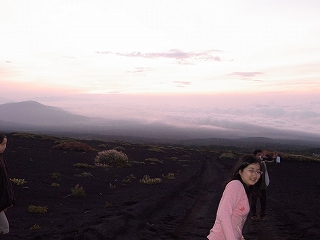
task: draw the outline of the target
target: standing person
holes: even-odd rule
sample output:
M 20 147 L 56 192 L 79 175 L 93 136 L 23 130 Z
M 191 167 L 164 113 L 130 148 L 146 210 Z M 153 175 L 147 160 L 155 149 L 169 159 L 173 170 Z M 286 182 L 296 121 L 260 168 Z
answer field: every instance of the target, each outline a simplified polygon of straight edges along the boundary
M 233 170 L 231 180 L 227 184 L 225 188 L 221 199 L 218 208 L 215 222 L 207 238 L 210 240 L 244 240 L 242 233 L 243 227 L 250 209 L 249 199 L 252 191 L 254 191 L 254 186 L 260 178 L 262 172 L 260 169 L 260 164 L 258 159 L 252 155 L 245 155 L 238 161 Z
M 272 160 L 269 160 L 267 156 L 266 155 L 266 150 L 263 150 L 258 149 L 254 150 L 253 155 L 260 159 L 261 165 L 261 170 L 263 173 L 261 178 L 258 183 L 259 189 L 259 194 L 257 195 L 252 195 L 251 204 L 251 215 L 252 213 L 251 219 L 254 221 L 258 221 L 259 219 L 257 215 L 257 202 L 259 197 L 260 203 L 260 219 L 264 221 L 268 220 L 267 219 L 266 215 L 267 197 L 267 188 L 270 182 L 269 178 L 268 169 L 267 171 L 268 166 L 273 165 L 276 163 L 276 158 L 278 154 L 278 152 L 274 152 Z
M 3 157 L 3 152 L 5 151 L 7 142 L 7 138 L 4 134 L 0 134 L 0 235 L 3 234 L 7 234 L 9 231 L 9 224 L 6 216 L 5 213 L 6 210 L 11 207 L 15 204 L 13 188 L 8 174 L 8 171 L 5 160 Z

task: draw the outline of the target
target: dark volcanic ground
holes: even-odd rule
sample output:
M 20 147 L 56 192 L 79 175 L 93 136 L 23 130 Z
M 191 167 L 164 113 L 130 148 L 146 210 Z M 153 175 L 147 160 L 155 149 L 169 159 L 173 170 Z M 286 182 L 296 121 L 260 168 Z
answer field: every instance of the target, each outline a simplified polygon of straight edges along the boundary
M 81 152 L 57 150 L 52 149 L 58 139 L 39 136 L 32 138 L 24 138 L 8 134 L 8 144 L 5 154 L 11 178 L 25 179 L 26 183 L 22 185 L 14 185 L 17 204 L 6 212 L 12 231 L 0 239 L 113 239 L 117 240 L 152 239 L 175 239 L 196 240 L 205 239 L 214 222 L 216 210 L 223 190 L 223 184 L 236 160 L 219 158 L 219 153 L 189 147 L 168 145 L 134 144 L 123 142 L 81 141 L 100 151 L 122 146 L 133 166 L 107 170 L 100 168 L 77 168 L 72 164 L 85 163 L 92 165 L 97 152 Z M 283 161 L 270 170 L 271 183 L 268 192 L 268 222 L 255 222 L 247 221 L 244 230 L 246 240 L 262 239 L 267 240 L 320 239 L 320 162 L 289 162 Z M 153 185 L 143 184 L 138 181 L 148 174 L 152 178 L 162 178 L 162 183 Z M 43 214 L 29 213 L 27 208 L 31 205 L 48 207 L 48 212 Z M 71 188 L 78 184 L 85 189 L 86 195 L 82 197 L 71 196 Z M 134 176 L 129 184 L 125 184 L 121 181 L 129 176 Z M 83 172 L 92 173 L 93 177 L 78 177 Z M 144 161 L 148 158 L 156 158 L 163 163 Z M 163 178 L 169 173 L 174 173 L 175 179 Z M 52 178 L 52 173 L 59 173 L 59 178 Z M 60 187 L 52 187 L 51 183 L 58 183 Z M 116 187 L 110 189 L 110 184 Z M 39 225 L 39 229 L 32 228 Z M 107 207 L 107 202 L 112 205 Z

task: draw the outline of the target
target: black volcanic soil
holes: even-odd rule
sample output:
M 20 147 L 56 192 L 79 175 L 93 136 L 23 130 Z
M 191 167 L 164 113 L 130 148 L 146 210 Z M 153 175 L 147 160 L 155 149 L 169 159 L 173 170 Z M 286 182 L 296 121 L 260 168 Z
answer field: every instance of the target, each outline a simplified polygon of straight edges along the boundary
M 156 146 L 149 144 L 133 144 L 122 142 L 81 141 L 100 151 L 122 146 L 133 165 L 129 167 L 106 170 L 102 168 L 77 168 L 72 164 L 85 163 L 92 165 L 97 152 L 81 152 L 57 150 L 51 148 L 56 145 L 55 140 L 38 136 L 31 138 L 21 138 L 8 134 L 8 145 L 5 154 L 11 178 L 26 179 L 25 185 L 14 185 L 17 204 L 6 212 L 10 225 L 11 232 L 0 239 L 112 239 L 116 240 L 153 239 L 175 239 L 196 240 L 205 239 L 214 222 L 216 210 L 223 190 L 222 186 L 236 160 L 220 158 L 216 153 L 189 147 L 164 145 Z M 267 215 L 269 220 L 265 222 L 253 222 L 249 219 L 246 223 L 243 233 L 247 240 L 253 239 L 269 240 L 320 239 L 320 162 L 289 162 L 283 161 L 270 170 L 271 183 L 268 192 L 268 206 Z M 154 186 L 138 182 L 145 174 L 153 178 L 162 178 L 163 182 Z M 48 212 L 43 214 L 29 213 L 27 207 L 31 205 L 48 207 Z M 78 184 L 85 189 L 86 195 L 82 197 L 71 196 L 71 188 Z M 121 181 L 131 174 L 135 177 L 128 185 Z M 155 163 L 145 162 L 146 158 L 157 158 L 164 163 Z M 173 172 L 176 179 L 170 180 L 162 177 Z M 93 177 L 77 177 L 84 172 L 90 172 Z M 59 173 L 60 177 L 56 179 L 52 178 L 51 173 Z M 52 187 L 51 183 L 58 183 L 60 187 Z M 40 229 L 31 230 L 34 225 L 38 225 Z M 113 205 L 106 207 L 107 202 Z M 101 148 L 102 143 L 107 146 Z M 116 188 L 109 188 L 110 184 Z

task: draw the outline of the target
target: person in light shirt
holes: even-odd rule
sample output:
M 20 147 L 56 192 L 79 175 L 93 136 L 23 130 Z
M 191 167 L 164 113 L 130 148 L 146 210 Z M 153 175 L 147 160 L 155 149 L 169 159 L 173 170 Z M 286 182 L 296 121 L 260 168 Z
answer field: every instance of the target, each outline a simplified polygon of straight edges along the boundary
M 245 239 L 242 233 L 242 230 L 245 222 L 250 211 L 250 207 L 249 200 L 252 194 L 254 194 L 256 190 L 255 185 L 261 177 L 262 172 L 260 169 L 260 162 L 254 155 L 245 155 L 238 161 L 233 170 L 231 180 L 227 184 L 225 188 L 217 210 L 216 219 L 214 224 L 207 238 L 210 240 L 243 240 Z

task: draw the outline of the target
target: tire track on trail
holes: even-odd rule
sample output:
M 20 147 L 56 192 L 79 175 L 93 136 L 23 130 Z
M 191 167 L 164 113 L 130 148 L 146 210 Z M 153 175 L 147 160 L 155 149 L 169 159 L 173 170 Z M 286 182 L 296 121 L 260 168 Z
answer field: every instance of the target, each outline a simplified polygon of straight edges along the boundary
M 138 227 L 136 233 L 140 236 L 133 239 L 148 239 L 152 238 L 169 240 L 172 239 L 190 239 L 194 240 L 199 239 L 203 239 L 207 236 L 215 218 L 215 214 L 221 195 L 223 189 L 222 182 L 226 179 L 225 175 L 225 171 L 229 172 L 230 170 L 224 170 L 226 167 L 217 160 L 207 156 L 202 162 L 200 169 L 185 182 L 180 183 L 173 193 L 166 194 L 163 198 L 152 204 L 153 210 L 150 211 L 151 215 L 144 220 L 148 221 Z
M 208 234 L 215 220 L 216 210 L 219 203 L 223 188 L 223 182 L 225 181 L 226 177 L 230 170 L 229 168 L 222 164 L 220 160 L 213 158 L 204 160 L 202 171 L 200 175 L 197 183 L 195 186 L 198 191 L 194 196 L 195 200 L 190 211 L 188 212 L 183 220 L 176 229 L 175 234 L 177 239 L 190 239 L 194 240 L 199 239 L 204 239 Z

